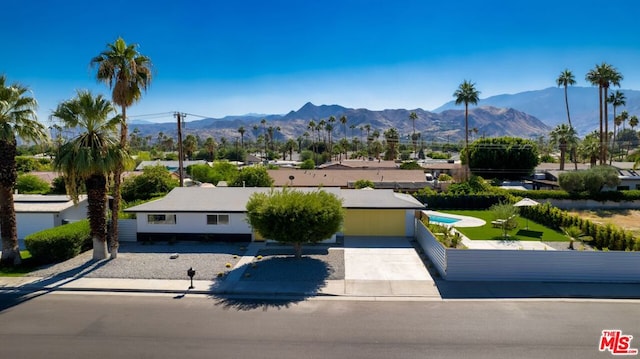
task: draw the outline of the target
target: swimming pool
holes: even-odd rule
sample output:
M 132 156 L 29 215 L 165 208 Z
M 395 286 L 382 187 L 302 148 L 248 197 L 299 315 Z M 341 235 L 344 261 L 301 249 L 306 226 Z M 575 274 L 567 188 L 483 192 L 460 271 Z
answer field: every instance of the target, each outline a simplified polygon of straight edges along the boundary
M 438 215 L 430 214 L 428 215 L 430 222 L 435 222 L 447 224 L 452 224 L 460 221 L 460 219 L 456 218 L 440 216 Z

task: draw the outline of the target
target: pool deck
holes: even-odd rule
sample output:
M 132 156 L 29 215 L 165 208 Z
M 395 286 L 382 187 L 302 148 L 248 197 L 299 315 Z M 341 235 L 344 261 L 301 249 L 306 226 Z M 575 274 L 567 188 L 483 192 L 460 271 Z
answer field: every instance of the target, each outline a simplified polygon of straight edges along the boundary
M 470 249 L 506 250 L 555 250 L 555 249 L 539 241 L 517 241 L 505 239 L 506 240 L 472 240 L 460 233 L 462 237 L 462 244 Z M 434 216 L 447 217 L 459 219 L 459 221 L 452 224 L 446 223 L 442 223 L 447 226 L 458 227 L 477 227 L 485 225 L 486 221 L 477 218 L 438 212 L 428 210 L 423 212 L 428 215 L 433 214 Z M 433 223 L 440 223 L 435 221 Z
M 458 215 L 438 212 L 436 211 L 427 210 L 422 212 L 428 215 L 431 214 L 435 216 L 444 217 L 448 217 L 452 218 L 459 219 L 459 221 L 455 222 L 454 227 L 477 227 L 485 225 L 486 223 L 484 220 L 472 217 Z M 441 223 L 447 225 L 452 225 L 449 223 Z M 441 222 L 433 221 L 433 223 L 439 223 Z

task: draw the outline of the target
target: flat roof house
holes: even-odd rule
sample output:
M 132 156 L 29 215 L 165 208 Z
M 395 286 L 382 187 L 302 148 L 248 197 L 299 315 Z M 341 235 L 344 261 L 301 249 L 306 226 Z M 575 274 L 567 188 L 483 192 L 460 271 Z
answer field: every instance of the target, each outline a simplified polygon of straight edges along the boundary
M 17 229 L 17 233 L 18 239 L 24 239 L 27 235 L 64 224 L 70 222 L 81 220 L 87 218 L 87 199 L 86 195 L 80 196 L 78 204 L 76 206 L 68 195 L 45 195 L 23 194 L 14 194 L 14 204 L 16 213 Z
M 124 211 L 137 214 L 137 241 L 192 240 L 229 241 L 251 241 L 262 240 L 261 236 L 253 230 L 247 221 L 246 205 L 252 194 L 258 192 L 268 193 L 272 188 L 246 187 L 179 187 L 174 189 L 162 199 L 135 206 Z M 320 190 L 332 193 L 343 200 L 343 206 L 346 211 L 342 232 L 337 235 L 354 236 L 413 237 L 415 210 L 422 210 L 426 207 L 410 195 L 392 192 L 394 190 L 363 190 L 332 188 L 316 188 L 308 187 L 294 189 L 302 191 L 313 191 Z M 282 188 L 274 188 L 276 192 Z

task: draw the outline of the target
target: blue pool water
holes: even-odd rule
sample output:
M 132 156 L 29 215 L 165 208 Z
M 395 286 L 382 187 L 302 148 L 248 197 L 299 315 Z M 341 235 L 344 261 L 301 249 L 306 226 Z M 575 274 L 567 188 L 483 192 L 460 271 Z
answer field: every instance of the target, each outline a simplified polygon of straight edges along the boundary
M 431 214 L 428 215 L 428 216 L 431 222 L 435 222 L 449 224 L 455 223 L 459 221 L 460 221 L 460 219 L 449 217 L 440 216 Z

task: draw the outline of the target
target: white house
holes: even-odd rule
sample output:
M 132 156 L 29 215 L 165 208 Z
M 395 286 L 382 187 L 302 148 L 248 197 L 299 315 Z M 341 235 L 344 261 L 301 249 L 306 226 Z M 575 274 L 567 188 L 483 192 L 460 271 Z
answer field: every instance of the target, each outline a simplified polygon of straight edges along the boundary
M 244 241 L 262 240 L 261 236 L 252 229 L 247 220 L 246 205 L 252 194 L 258 192 L 270 192 L 272 188 L 216 187 L 205 188 L 199 187 L 177 187 L 161 199 L 129 208 L 124 211 L 136 213 L 137 221 L 137 241 L 187 240 Z M 408 194 L 395 193 L 391 190 L 363 190 L 332 188 L 296 188 L 296 190 L 307 191 L 322 190 L 333 194 L 342 199 L 345 210 L 345 218 L 340 235 L 355 236 L 413 237 L 415 228 L 414 221 L 416 211 L 424 209 L 424 205 Z M 273 188 L 279 192 L 282 188 Z
M 16 213 L 17 229 L 17 235 L 18 239 L 23 239 L 28 235 L 42 230 L 47 229 L 61 225 L 65 223 L 76 221 L 87 218 L 87 199 L 86 195 L 80 196 L 77 206 L 67 195 L 46 195 L 14 194 L 14 204 Z

